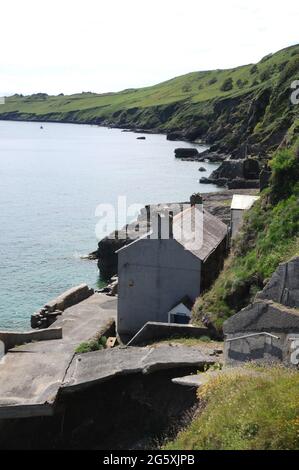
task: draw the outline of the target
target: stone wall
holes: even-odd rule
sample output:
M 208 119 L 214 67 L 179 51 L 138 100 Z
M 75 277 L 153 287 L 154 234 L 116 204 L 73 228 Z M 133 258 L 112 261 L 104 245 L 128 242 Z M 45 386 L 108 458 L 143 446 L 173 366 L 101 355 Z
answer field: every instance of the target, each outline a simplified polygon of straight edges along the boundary
M 177 337 L 199 338 L 203 336 L 209 336 L 209 330 L 204 327 L 199 327 L 191 325 L 174 324 L 170 323 L 152 322 L 147 322 L 131 340 L 128 344 L 128 346 L 134 346 L 148 344 L 152 342 L 161 340 L 162 339 L 169 339 Z
M 20 345 L 34 341 L 40 341 L 62 339 L 62 328 L 60 327 L 58 328 L 52 328 L 35 331 L 23 332 L 4 331 L 0 331 L 0 343 L 3 343 L 5 348 L 5 352 L 14 347 Z M 1 357 L 1 350 L 0 352 L 0 359 Z
M 293 333 L 287 334 L 274 331 L 270 334 L 263 333 L 257 334 L 249 331 L 245 336 L 231 335 L 225 341 L 224 353 L 225 363 L 232 365 L 237 365 L 243 362 L 255 361 L 256 362 L 267 362 L 271 363 L 276 362 L 282 362 L 286 365 L 291 366 L 298 367 L 299 361 L 299 333 Z
M 56 298 L 49 302 L 42 308 L 31 316 L 31 327 L 40 329 L 44 328 L 48 328 L 57 318 L 57 316 L 61 315 L 64 310 L 74 305 L 75 305 L 93 295 L 94 291 L 93 289 L 89 288 L 87 284 L 82 284 L 68 290 Z

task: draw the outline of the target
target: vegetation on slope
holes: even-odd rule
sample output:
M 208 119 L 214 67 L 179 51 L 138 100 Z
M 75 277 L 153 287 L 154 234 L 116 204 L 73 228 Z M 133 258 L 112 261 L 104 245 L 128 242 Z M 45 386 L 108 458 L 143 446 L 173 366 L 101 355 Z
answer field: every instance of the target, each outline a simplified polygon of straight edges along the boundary
M 157 85 L 140 89 L 131 89 L 116 93 L 97 94 L 88 92 L 67 96 L 49 96 L 43 93 L 27 96 L 15 95 L 8 98 L 0 110 L 0 119 L 14 119 L 87 123 L 135 128 L 191 131 L 192 136 L 201 137 L 211 143 L 215 143 L 227 151 L 238 148 L 239 144 L 248 140 L 253 144 L 257 143 L 266 148 L 277 145 L 287 131 L 293 132 L 299 121 L 298 107 L 290 104 L 290 85 L 299 75 L 299 46 L 296 45 L 265 57 L 258 64 L 241 66 L 233 69 L 196 72 L 181 76 Z M 254 153 L 261 150 L 253 147 Z
M 104 336 L 99 337 L 101 338 L 91 340 L 87 342 L 82 343 L 77 347 L 75 352 L 78 354 L 84 354 L 90 352 L 101 350 L 106 348 L 107 338 Z
M 284 148 L 277 151 L 270 163 L 273 172 L 271 183 L 271 187 L 263 192 L 260 199 L 246 215 L 242 228 L 238 236 L 234 241 L 231 253 L 222 272 L 210 290 L 197 300 L 194 307 L 193 315 L 195 320 L 211 322 L 221 332 L 223 322 L 248 304 L 254 297 L 257 291 L 262 289 L 267 280 L 277 268 L 278 264 L 299 253 L 299 147 L 296 148 Z
M 299 450 L 299 406 L 298 401 L 299 379 L 298 371 L 276 366 L 266 368 L 247 366 L 242 373 L 239 369 L 234 373 L 227 374 L 223 371 L 215 377 L 210 379 L 207 384 L 198 390 L 198 395 L 201 410 L 186 429 L 179 433 L 175 440 L 164 446 L 168 450 L 294 450 Z

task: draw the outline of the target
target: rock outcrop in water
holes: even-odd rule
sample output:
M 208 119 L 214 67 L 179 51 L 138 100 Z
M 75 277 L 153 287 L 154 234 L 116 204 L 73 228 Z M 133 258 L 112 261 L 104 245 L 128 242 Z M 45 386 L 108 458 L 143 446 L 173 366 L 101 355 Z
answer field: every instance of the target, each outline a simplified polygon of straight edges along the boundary
M 226 186 L 230 189 L 247 188 L 259 188 L 259 183 L 260 167 L 259 162 L 255 159 L 249 158 L 242 160 L 226 160 L 211 174 L 209 178 L 201 178 L 199 183 L 212 184 L 216 184 L 220 186 Z

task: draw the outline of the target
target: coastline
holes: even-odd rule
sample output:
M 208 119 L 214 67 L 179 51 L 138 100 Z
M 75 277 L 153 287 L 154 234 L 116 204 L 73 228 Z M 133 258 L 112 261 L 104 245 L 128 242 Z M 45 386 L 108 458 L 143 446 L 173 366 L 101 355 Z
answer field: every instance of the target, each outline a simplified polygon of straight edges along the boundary
M 154 203 L 188 199 L 189 194 L 200 189 L 197 163 L 186 163 L 174 160 L 173 150 L 177 144 L 166 140 L 164 135 L 149 136 L 144 144 L 136 140 L 139 134 L 127 134 L 118 129 L 110 132 L 106 127 L 84 126 L 61 126 L 57 123 L 45 125 L 42 132 L 38 123 L 2 121 L 1 127 L 2 159 L 1 158 L 2 189 L 1 193 L 3 229 L 0 238 L 6 254 L 4 265 L 4 281 L 1 286 L 2 303 L 0 316 L 2 329 L 23 330 L 30 324 L 30 315 L 51 299 L 73 286 L 85 282 L 92 287 L 99 288 L 96 262 L 91 263 L 80 259 L 78 253 L 88 254 L 96 248 L 98 242 L 94 233 L 97 220 L 94 212 L 99 203 L 114 204 L 118 194 L 128 194 L 128 203 Z M 3 188 L 13 188 L 15 178 L 18 183 L 18 191 L 14 193 Z M 160 175 L 156 175 L 160 162 L 164 170 Z M 216 165 L 204 164 L 210 173 Z M 12 231 L 18 234 L 17 240 L 9 235 Z M 202 186 L 202 190 L 210 192 L 212 188 Z M 40 208 L 40 211 L 32 211 L 29 206 Z M 125 181 L 129 181 L 129 192 L 125 186 Z M 40 169 L 39 160 L 45 161 Z M 13 266 L 19 267 L 14 275 Z M 27 157 L 23 159 L 23 148 Z M 29 291 L 25 284 L 32 286 Z M 16 200 L 16 204 L 9 203 Z

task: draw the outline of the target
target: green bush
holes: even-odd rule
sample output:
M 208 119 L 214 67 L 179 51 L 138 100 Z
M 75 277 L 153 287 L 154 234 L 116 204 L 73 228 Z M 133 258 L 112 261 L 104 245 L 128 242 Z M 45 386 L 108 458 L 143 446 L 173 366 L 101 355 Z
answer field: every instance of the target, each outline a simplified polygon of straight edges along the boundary
M 229 91 L 233 89 L 233 80 L 230 76 L 230 78 L 228 78 L 222 83 L 221 88 L 220 86 L 221 91 Z
M 297 153 L 289 149 L 283 149 L 278 151 L 274 157 L 270 162 L 270 166 L 272 170 L 271 187 L 271 198 L 274 203 L 286 198 L 290 196 L 295 190 L 295 186 L 299 181 L 299 159 Z
M 78 354 L 83 354 L 104 349 L 106 347 L 107 339 L 105 336 L 102 336 L 98 339 L 92 340 L 88 342 L 84 342 L 80 344 L 77 348 L 75 352 Z

